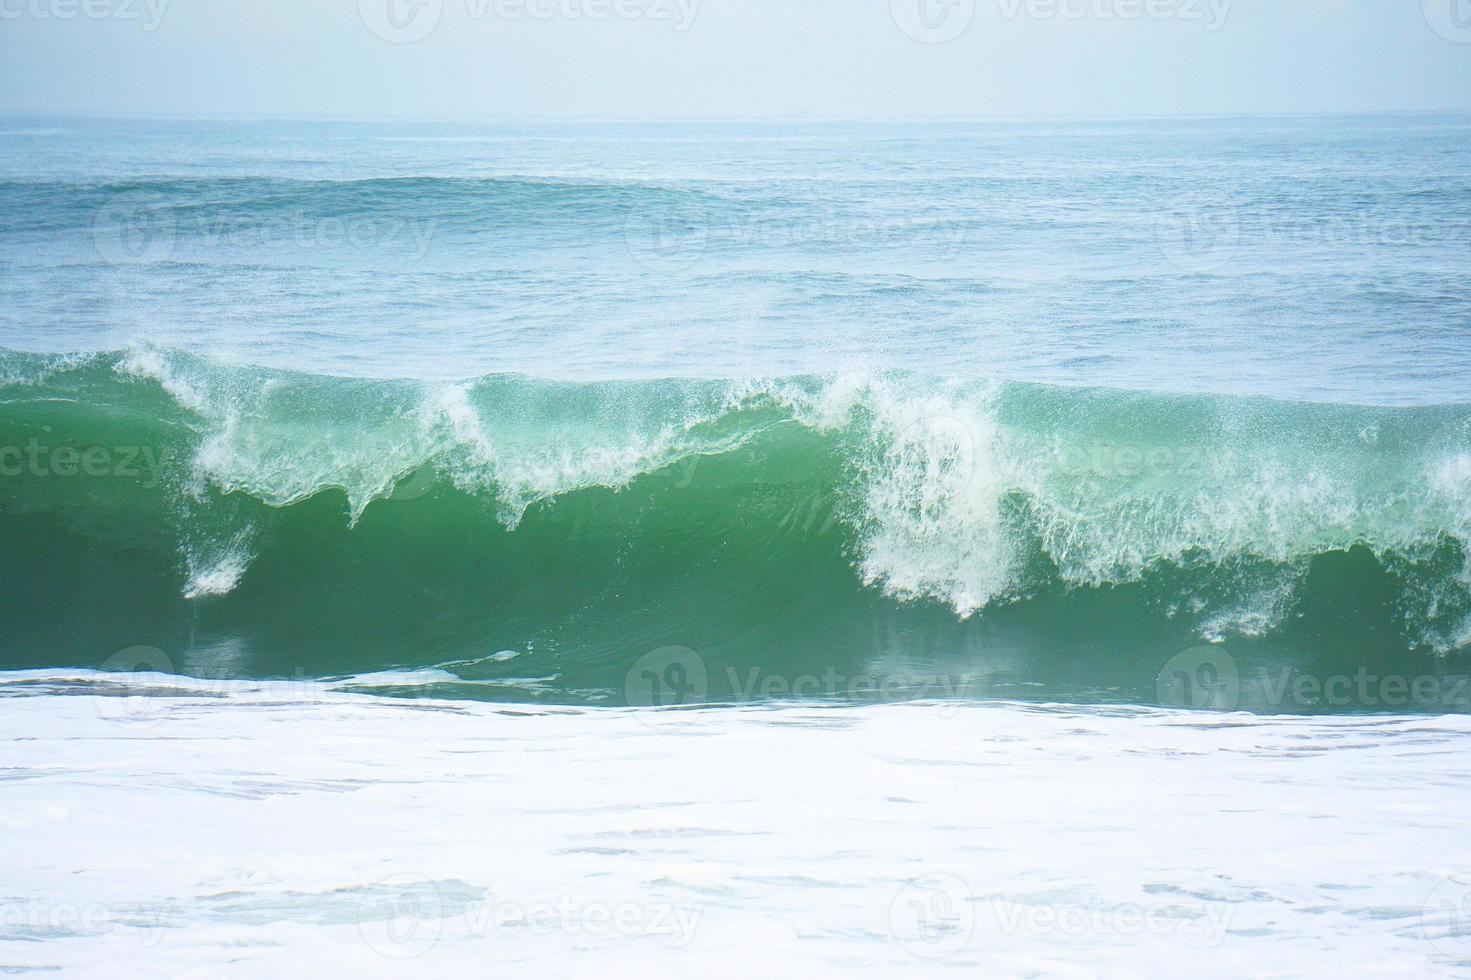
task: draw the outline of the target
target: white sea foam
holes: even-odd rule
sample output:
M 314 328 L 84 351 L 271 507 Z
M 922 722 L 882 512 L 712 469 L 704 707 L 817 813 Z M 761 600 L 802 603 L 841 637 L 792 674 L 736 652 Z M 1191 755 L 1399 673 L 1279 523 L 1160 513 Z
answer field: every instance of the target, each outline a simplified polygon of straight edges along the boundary
M 861 574 L 868 585 L 878 584 L 899 597 L 934 596 L 943 598 L 966 617 L 1005 593 L 1015 582 L 1016 542 L 1005 526 L 1001 509 L 1008 482 L 997 460 L 998 433 L 984 393 L 963 397 L 944 391 L 925 397 L 901 397 L 886 386 L 873 387 L 865 405 L 873 412 L 876 450 L 861 467 L 863 508 Z
M 1453 915 L 1468 892 L 1456 813 L 1468 777 L 1466 718 L 1260 718 L 1139 709 L 937 703 L 867 706 L 782 705 L 673 711 L 539 708 L 346 694 L 322 685 L 223 684 L 176 679 L 165 693 L 117 697 L 116 676 L 37 671 L 1 675 L 0 766 L 8 775 L 0 857 L 13 886 L 0 896 L 0 959 L 79 976 L 459 976 L 501 971 L 521 976 L 845 976 L 856 962 L 884 975 L 1252 975 L 1281 954 L 1284 936 L 1305 951 L 1331 947 L 1346 966 L 1320 960 L 1336 974 L 1424 976 L 1457 969 L 1467 942 Z M 140 820 L 139 796 L 167 801 Z

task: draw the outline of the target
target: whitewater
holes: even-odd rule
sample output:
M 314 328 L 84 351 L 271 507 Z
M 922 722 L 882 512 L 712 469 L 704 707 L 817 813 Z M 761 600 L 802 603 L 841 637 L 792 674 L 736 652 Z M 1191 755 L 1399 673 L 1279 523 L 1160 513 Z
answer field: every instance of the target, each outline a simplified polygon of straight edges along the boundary
M 212 684 L 152 677 L 130 695 L 112 680 L 49 674 L 7 679 L 0 688 L 6 803 L 0 957 L 9 969 L 102 977 L 395 976 L 411 973 L 741 977 L 759 969 L 829 977 L 856 969 L 1002 976 L 1145 976 L 1187 967 L 1202 976 L 1458 976 L 1471 953 L 1463 911 L 1471 881 L 1464 873 L 1465 716 L 1283 718 L 950 700 L 862 706 L 781 703 L 700 709 L 535 709 L 461 701 L 381 699 L 303 684 Z

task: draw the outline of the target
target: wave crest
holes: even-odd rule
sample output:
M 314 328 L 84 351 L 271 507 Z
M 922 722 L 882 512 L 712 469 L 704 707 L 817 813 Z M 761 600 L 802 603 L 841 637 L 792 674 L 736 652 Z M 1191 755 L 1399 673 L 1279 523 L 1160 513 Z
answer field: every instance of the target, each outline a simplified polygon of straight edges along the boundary
M 787 546 L 774 538 L 796 527 L 829 529 L 857 587 L 901 602 L 942 602 L 960 619 L 1064 589 L 1118 590 L 1175 568 L 1190 585 L 1160 599 L 1161 618 L 1187 617 L 1200 637 L 1269 635 L 1295 613 L 1301 584 L 1319 556 L 1364 549 L 1399 580 L 1391 596 L 1412 641 L 1454 650 L 1471 640 L 1471 406 L 1375 408 L 929 378 L 898 373 L 735 381 L 560 383 L 506 375 L 450 384 L 329 378 L 225 365 L 175 351 L 141 348 L 82 360 L 6 355 L 0 416 L 15 447 L 44 429 L 52 444 L 154 442 L 169 469 L 143 504 L 139 486 L 116 492 L 139 510 L 125 520 L 177 525 L 184 597 L 221 597 L 249 582 L 260 550 L 280 549 L 284 515 L 336 492 L 345 499 L 343 528 L 349 534 L 377 507 L 445 508 L 450 491 L 479 502 L 499 530 L 484 534 L 489 549 L 537 512 L 553 527 L 579 493 L 613 493 L 598 521 L 691 520 L 687 538 L 748 535 L 750 548 Z M 96 507 L 96 492 L 78 500 L 25 481 L 9 485 L 12 508 Z

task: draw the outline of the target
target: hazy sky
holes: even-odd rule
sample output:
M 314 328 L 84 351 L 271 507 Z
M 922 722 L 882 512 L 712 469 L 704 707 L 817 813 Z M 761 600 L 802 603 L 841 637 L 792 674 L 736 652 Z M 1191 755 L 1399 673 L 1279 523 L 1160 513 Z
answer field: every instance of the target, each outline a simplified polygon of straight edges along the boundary
M 1110 115 L 1471 108 L 1471 0 L 0 0 L 0 110 L 379 117 L 629 117 L 876 116 Z

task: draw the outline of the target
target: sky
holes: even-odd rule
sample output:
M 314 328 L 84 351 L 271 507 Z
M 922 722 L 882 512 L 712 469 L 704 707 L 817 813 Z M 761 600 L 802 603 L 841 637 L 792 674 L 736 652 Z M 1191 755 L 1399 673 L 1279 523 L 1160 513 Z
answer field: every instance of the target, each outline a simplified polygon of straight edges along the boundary
M 1471 0 L 0 0 L 0 112 L 474 119 L 556 118 L 894 118 L 1030 116 L 1115 116 L 1471 109 Z

